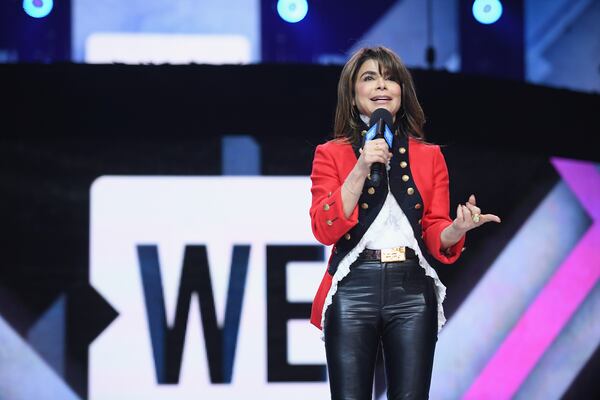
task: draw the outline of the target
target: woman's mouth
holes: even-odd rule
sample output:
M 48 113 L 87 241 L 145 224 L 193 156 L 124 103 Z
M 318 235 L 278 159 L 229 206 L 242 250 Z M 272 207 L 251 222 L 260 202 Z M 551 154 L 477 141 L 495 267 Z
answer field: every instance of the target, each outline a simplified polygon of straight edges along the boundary
M 372 98 L 371 99 L 371 100 L 379 104 L 384 103 L 391 101 L 391 97 L 385 96 L 376 96 Z

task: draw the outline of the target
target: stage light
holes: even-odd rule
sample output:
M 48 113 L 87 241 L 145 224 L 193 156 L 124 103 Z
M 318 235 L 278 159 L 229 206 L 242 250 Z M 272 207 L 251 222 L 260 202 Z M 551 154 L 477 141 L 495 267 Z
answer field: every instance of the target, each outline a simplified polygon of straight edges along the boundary
M 281 18 L 287 22 L 292 23 L 296 23 L 304 19 L 307 14 L 308 10 L 308 4 L 306 0 L 279 0 L 277 4 L 277 10 Z
M 502 15 L 503 11 L 502 3 L 498 0 L 475 0 L 473 4 L 472 11 L 474 18 L 479 22 L 483 24 L 492 24 L 496 22 Z
M 53 7 L 53 0 L 23 0 L 23 8 L 26 13 L 30 16 L 34 18 L 41 18 L 45 17 L 52 11 Z

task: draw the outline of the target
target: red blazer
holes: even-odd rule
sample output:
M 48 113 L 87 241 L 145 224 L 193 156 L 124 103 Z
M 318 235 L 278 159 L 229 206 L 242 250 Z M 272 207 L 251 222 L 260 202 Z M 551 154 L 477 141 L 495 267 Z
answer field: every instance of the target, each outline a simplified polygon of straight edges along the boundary
M 411 138 L 403 137 L 404 144 L 393 147 L 390 176 L 395 168 L 398 173 L 408 175 L 401 180 L 389 179 L 392 192 L 411 224 L 419 242 L 426 246 L 421 250 L 445 265 L 455 262 L 463 249 L 465 237 L 444 252 L 441 249 L 441 232 L 453 222 L 449 215 L 449 179 L 446 163 L 439 146 L 427 144 Z M 333 140 L 316 147 L 311 176 L 312 184 L 312 204 L 310 210 L 311 223 L 313 234 L 318 241 L 326 245 L 335 244 L 328 267 L 344 243 L 344 238 L 357 244 L 359 239 L 348 234 L 359 222 L 360 215 L 363 210 L 357 205 L 348 219 L 344 215 L 340 187 L 357 162 L 356 150 L 349 143 Z M 322 280 L 312 305 L 311 323 L 320 329 L 323 304 L 331 286 L 332 273 L 328 268 Z M 366 183 L 363 194 L 367 192 Z M 403 154 L 409 156 L 402 159 Z M 417 191 L 417 196 L 412 195 Z

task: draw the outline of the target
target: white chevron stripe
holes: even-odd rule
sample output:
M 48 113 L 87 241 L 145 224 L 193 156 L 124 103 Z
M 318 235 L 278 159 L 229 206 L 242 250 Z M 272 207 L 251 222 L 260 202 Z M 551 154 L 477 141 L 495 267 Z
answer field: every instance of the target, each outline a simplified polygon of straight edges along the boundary
M 58 399 L 65 400 L 78 400 L 79 398 L 54 371 L 10 326 L 1 316 L 0 319 L 0 399 L 21 400 L 54 400 Z

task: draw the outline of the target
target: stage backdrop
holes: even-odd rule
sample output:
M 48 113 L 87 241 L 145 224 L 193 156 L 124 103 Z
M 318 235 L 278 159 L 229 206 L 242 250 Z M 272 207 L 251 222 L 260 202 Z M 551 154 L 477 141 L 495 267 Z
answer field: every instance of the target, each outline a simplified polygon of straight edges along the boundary
M 320 332 L 308 323 L 310 303 L 324 270 L 329 250 L 313 239 L 309 221 L 311 163 L 316 145 L 328 139 L 335 102 L 335 83 L 340 69 L 331 67 L 146 67 L 54 65 L 1 67 L 0 82 L 11 101 L 4 115 L 0 150 L 3 261 L 0 265 L 0 399 L 40 399 L 234 399 L 327 398 L 327 376 Z M 445 306 L 448 322 L 439 336 L 432 380 L 431 399 L 545 399 L 597 397 L 600 332 L 600 264 L 598 220 L 600 200 L 600 160 L 590 141 L 598 130 L 598 97 L 470 77 L 414 71 L 419 95 L 430 118 L 427 128 L 431 141 L 441 144 L 449 168 L 451 209 L 474 193 L 483 210 L 502 216 L 502 224 L 489 224 L 468 234 L 465 250 L 456 265 L 435 266 L 448 291 Z M 376 399 L 385 398 L 385 384 L 379 359 L 375 388 Z

